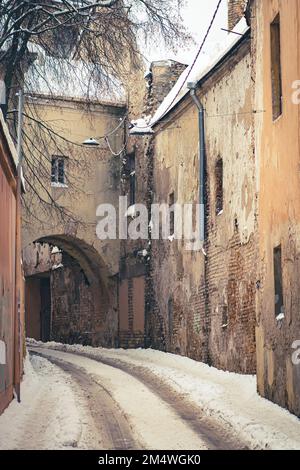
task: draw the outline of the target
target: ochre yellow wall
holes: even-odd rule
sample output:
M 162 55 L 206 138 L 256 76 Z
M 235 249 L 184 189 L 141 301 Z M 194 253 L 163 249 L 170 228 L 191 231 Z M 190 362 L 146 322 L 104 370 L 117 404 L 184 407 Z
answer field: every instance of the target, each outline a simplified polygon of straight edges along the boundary
M 300 268 L 299 260 L 300 244 L 300 211 L 299 106 L 292 103 L 292 83 L 300 78 L 299 61 L 300 57 L 299 36 L 300 0 L 268 0 L 254 2 L 252 14 L 254 68 L 256 87 L 255 103 L 256 109 L 265 111 L 256 115 L 255 125 L 256 133 L 257 178 L 259 190 L 259 263 L 257 276 L 261 286 L 257 296 L 257 341 L 258 387 L 260 393 L 300 415 L 300 368 L 292 364 L 292 342 L 300 338 L 300 303 L 299 290 Z M 283 96 L 283 114 L 274 122 L 272 116 L 271 60 L 270 43 L 270 25 L 277 13 L 280 12 L 281 32 L 281 57 Z M 283 285 L 285 318 L 281 323 L 275 319 L 274 299 L 273 248 L 281 244 L 282 250 Z

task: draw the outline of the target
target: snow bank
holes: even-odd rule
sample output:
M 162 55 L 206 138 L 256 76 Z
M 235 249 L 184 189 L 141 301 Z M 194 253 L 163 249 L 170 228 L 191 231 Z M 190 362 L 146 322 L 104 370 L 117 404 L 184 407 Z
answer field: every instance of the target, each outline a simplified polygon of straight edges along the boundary
M 45 343 L 28 340 L 28 344 L 80 354 L 88 354 L 97 358 L 109 358 L 129 364 L 141 366 L 148 369 L 165 381 L 178 392 L 185 395 L 202 409 L 205 414 L 219 421 L 222 426 L 237 433 L 253 449 L 300 449 L 300 421 L 286 410 L 260 397 L 256 391 L 256 380 L 254 376 L 241 375 L 218 370 L 205 364 L 194 361 L 188 358 L 149 349 L 145 350 L 113 350 L 77 345 L 68 345 L 51 342 Z
M 9 449 L 66 449 L 76 447 L 81 434 L 81 428 L 80 419 L 75 402 L 74 396 L 66 375 L 58 368 L 43 358 L 33 356 L 30 362 L 28 354 L 25 361 L 24 376 L 21 389 L 21 404 L 14 400 L 0 417 L 0 450 Z

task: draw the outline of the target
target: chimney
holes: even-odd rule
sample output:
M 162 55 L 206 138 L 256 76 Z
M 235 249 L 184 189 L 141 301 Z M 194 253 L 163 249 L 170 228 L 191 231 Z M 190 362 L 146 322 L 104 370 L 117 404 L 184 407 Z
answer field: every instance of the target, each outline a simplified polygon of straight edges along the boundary
M 145 76 L 147 83 L 148 91 L 148 95 L 146 99 L 146 107 L 149 113 L 157 108 L 173 87 L 184 70 L 186 69 L 187 65 L 171 60 L 163 60 L 159 61 L 152 62 L 151 67 L 149 71 Z
M 232 30 L 244 15 L 247 3 L 247 0 L 228 0 L 228 30 Z

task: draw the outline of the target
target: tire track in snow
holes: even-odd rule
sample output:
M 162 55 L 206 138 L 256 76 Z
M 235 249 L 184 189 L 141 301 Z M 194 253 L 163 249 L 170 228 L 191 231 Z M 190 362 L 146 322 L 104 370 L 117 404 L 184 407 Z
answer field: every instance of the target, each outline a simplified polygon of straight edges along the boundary
M 236 435 L 232 435 L 223 429 L 211 418 L 205 416 L 199 408 L 189 401 L 186 397 L 175 392 L 169 385 L 146 368 L 132 365 L 118 359 L 105 358 L 103 357 L 99 358 L 87 353 L 67 353 L 76 356 L 86 357 L 91 360 L 119 370 L 138 380 L 142 384 L 146 386 L 149 391 L 154 394 L 177 414 L 181 421 L 201 438 L 207 449 L 211 450 L 220 449 L 224 450 L 247 449 L 245 443 L 241 442 Z M 67 354 L 61 351 L 61 355 Z M 46 353 L 45 357 L 50 358 Z M 48 349 L 49 353 L 52 351 Z
M 130 426 L 125 417 L 107 390 L 101 385 L 93 379 L 93 376 L 84 371 L 85 370 L 61 359 L 52 357 L 39 351 L 30 350 L 30 354 L 40 356 L 46 359 L 70 375 L 80 388 L 87 403 L 96 428 L 102 436 L 102 445 L 104 449 L 115 450 L 123 450 L 140 449 L 142 446 L 133 439 Z M 93 448 L 97 448 L 96 441 Z

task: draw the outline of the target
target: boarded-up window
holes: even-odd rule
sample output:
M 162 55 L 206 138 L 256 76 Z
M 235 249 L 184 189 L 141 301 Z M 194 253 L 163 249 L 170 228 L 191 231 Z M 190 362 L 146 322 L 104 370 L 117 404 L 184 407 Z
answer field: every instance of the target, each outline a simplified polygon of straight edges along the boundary
M 284 314 L 283 290 L 282 271 L 282 253 L 281 246 L 279 246 L 274 249 L 274 277 L 275 299 L 275 313 L 276 317 L 281 314 Z
M 219 215 L 223 210 L 223 161 L 220 157 L 217 161 L 215 169 L 215 177 L 216 197 L 216 204 L 215 208 L 216 210 L 216 214 Z
M 281 52 L 280 29 L 280 16 L 279 13 L 271 24 L 270 38 L 271 42 L 271 69 L 272 91 L 273 120 L 277 119 L 282 113 L 282 83 L 281 60 Z

